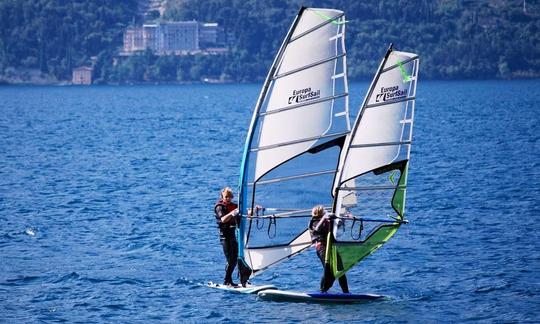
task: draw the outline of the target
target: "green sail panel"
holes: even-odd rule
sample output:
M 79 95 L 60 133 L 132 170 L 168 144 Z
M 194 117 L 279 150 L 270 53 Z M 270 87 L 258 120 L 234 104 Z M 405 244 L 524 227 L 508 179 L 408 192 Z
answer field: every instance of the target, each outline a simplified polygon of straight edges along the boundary
M 393 224 L 383 225 L 374 232 L 363 242 L 361 244 L 349 242 L 334 242 L 329 246 L 330 250 L 330 264 L 335 278 L 339 278 L 364 258 L 374 252 L 390 239 L 396 232 L 400 225 L 398 222 Z

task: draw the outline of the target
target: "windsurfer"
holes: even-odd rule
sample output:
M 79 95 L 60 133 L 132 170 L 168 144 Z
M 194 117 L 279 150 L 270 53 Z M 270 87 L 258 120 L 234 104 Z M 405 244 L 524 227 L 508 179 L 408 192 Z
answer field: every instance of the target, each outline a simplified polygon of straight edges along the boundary
M 236 266 L 238 255 L 238 244 L 235 231 L 236 229 L 237 217 L 239 214 L 237 203 L 232 202 L 232 198 L 234 197 L 232 189 L 230 187 L 226 187 L 221 192 L 220 196 L 221 199 L 216 203 L 214 208 L 216 221 L 220 232 L 220 240 L 226 260 L 224 285 L 237 286 L 232 279 L 232 274 Z
M 312 217 L 309 226 L 311 237 L 316 250 L 317 255 L 322 263 L 324 269 L 320 284 L 320 288 L 321 292 L 327 292 L 332 286 L 335 280 L 335 278 L 331 270 L 325 262 L 326 247 L 328 234 L 331 228 L 331 220 L 328 214 L 326 214 L 323 205 L 318 205 L 312 208 Z M 342 275 L 338 280 L 343 293 L 349 293 L 347 280 L 345 275 Z M 338 254 L 338 265 L 342 262 Z

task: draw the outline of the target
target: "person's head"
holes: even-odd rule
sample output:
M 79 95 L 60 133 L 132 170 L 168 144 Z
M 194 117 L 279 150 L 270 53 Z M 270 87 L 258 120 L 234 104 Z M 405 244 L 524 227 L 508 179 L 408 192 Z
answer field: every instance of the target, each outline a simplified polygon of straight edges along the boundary
M 314 207 L 313 206 L 312 213 L 312 217 L 315 218 L 321 218 L 324 214 L 324 207 L 322 205 L 318 205 Z
M 225 187 L 221 192 L 221 198 L 225 201 L 230 202 L 234 196 L 233 193 L 232 189 L 229 187 Z

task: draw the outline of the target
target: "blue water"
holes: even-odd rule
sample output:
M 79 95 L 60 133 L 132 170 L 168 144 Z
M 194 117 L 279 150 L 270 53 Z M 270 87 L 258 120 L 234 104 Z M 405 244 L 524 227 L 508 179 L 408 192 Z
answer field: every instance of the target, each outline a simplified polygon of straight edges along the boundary
M 204 85 L 105 87 L 0 87 L 0 322 L 66 321 L 71 322 L 193 322 L 252 321 L 275 322 L 321 321 L 417 322 L 507 321 L 540 322 L 540 207 L 540 136 L 539 115 L 540 81 L 515 81 L 423 82 L 419 85 L 406 214 L 411 223 L 402 227 L 393 239 L 348 274 L 351 291 L 383 294 L 391 297 L 387 301 L 356 305 L 328 305 L 273 303 L 258 300 L 256 296 L 232 294 L 200 286 L 208 280 L 221 281 L 224 262 L 211 211 L 220 189 L 228 184 L 236 188 L 243 143 L 260 85 Z M 272 283 L 284 289 L 316 290 L 321 272 L 319 261 L 311 250 L 256 277 L 256 283 Z M 358 107 L 368 83 L 352 83 L 352 107 Z

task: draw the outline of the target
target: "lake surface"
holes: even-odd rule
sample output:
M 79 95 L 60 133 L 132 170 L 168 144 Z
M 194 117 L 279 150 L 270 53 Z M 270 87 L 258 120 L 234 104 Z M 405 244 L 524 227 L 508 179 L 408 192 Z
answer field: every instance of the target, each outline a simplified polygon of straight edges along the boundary
M 352 305 L 287 304 L 261 301 L 255 296 L 226 293 L 201 286 L 205 281 L 222 281 L 224 261 L 214 222 L 213 207 L 221 188 L 227 185 L 236 188 L 244 140 L 260 85 L 207 85 L 100 87 L 0 87 L 0 322 L 66 321 L 71 322 L 297 322 L 340 321 L 393 322 L 540 321 L 540 135 L 539 116 L 540 81 L 509 81 L 421 82 L 418 89 L 406 215 L 410 221 L 386 245 L 347 274 L 352 292 L 381 294 L 391 297 L 387 301 Z M 259 275 L 254 283 L 272 283 L 283 289 L 316 291 L 322 269 L 313 249 Z M 369 83 L 351 84 L 351 109 L 357 108 Z

